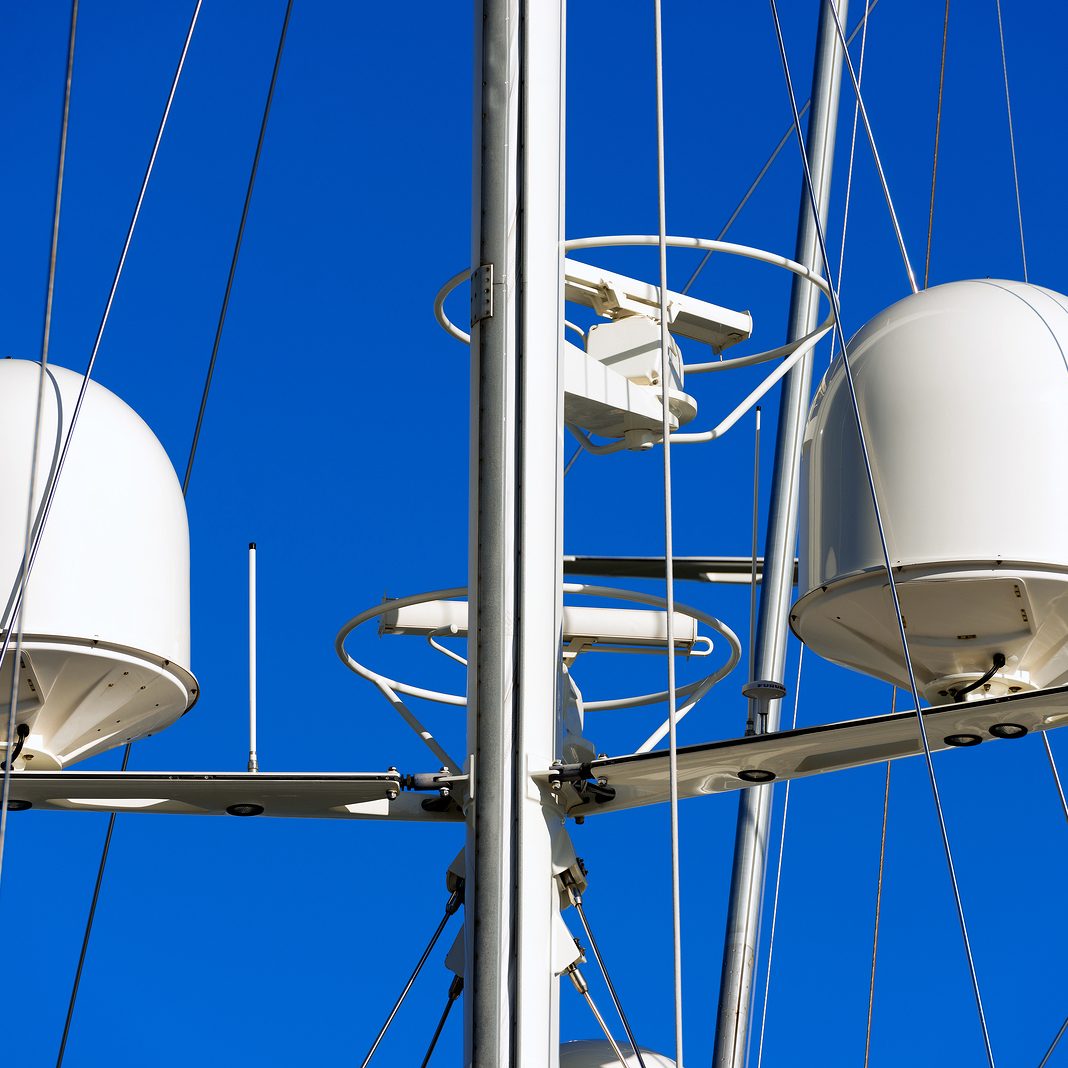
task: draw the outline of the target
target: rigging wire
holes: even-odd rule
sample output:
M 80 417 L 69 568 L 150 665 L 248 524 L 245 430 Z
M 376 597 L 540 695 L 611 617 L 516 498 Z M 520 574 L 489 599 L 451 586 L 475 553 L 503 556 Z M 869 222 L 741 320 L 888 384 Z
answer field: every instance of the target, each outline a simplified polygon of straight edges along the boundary
M 929 213 L 923 287 L 924 289 L 928 287 L 934 216 L 936 181 L 939 151 L 943 102 L 944 82 L 948 35 L 950 0 L 946 0 L 945 6 L 937 102 L 936 121 L 933 156 Z
M 1024 282 L 1029 282 L 1021 203 L 1011 103 L 1002 17 L 1001 0 L 995 0 L 996 6 L 999 38 L 1005 93 L 1011 155 L 1016 201 Z
M 760 464 L 761 408 L 758 404 L 755 409 L 752 514 L 750 591 L 750 606 L 748 659 L 748 671 L 750 680 L 755 677 L 756 589 L 757 583 L 757 562 L 759 527 L 759 486 Z
M 662 0 L 654 0 L 658 222 L 659 278 L 663 460 L 663 504 L 664 508 L 666 645 L 669 651 L 667 659 L 668 742 L 671 875 L 673 942 L 675 1061 L 681 1068 L 683 1062 L 681 899 L 680 887 L 677 734 L 677 706 L 674 650 L 674 569 L 672 523 L 672 502 L 669 387 L 672 380 L 670 360 L 670 337 L 668 329 L 666 198 L 663 63 Z
M 720 231 L 716 240 L 723 240 L 781 152 L 793 137 L 793 128 L 791 124 L 786 130 Z M 712 256 L 714 250 L 708 250 L 681 291 L 682 295 L 688 292 Z M 880 1 L 872 0 L 867 6 L 861 19 L 847 38 L 847 44 L 852 44 L 870 14 Z M 812 101 L 810 97 L 800 109 L 800 115 L 804 116 L 811 107 Z
M 835 4 L 831 3 L 829 7 L 833 17 L 838 38 L 842 48 L 843 60 L 849 73 L 857 103 L 864 126 L 881 187 L 890 216 L 893 228 L 912 293 L 918 292 L 918 287 L 887 181 L 857 76 L 850 57 L 841 21 Z M 797 129 L 801 129 L 798 118 Z M 829 262 L 825 269 L 830 270 Z M 793 107 L 796 113 L 796 102 Z
M 840 247 L 837 280 L 836 284 L 840 297 L 843 280 L 845 251 L 851 201 L 859 112 L 859 97 L 855 101 L 851 137 Z M 858 86 L 862 84 L 866 48 L 868 17 L 865 11 L 861 25 L 862 32 L 860 53 L 858 65 Z
M 48 264 L 40 356 L 40 367 L 31 454 L 26 526 L 24 549 L 16 582 L 16 590 L 25 590 L 29 575 L 37 469 L 49 349 L 68 130 L 78 11 L 78 0 L 72 0 L 68 42 L 66 70 L 57 158 L 51 239 Z M 6 656 L 12 627 L 17 632 L 11 661 L 12 669 L 10 700 L 5 735 L 6 745 L 5 754 L 12 754 L 3 764 L 3 780 L 0 786 L 0 877 L 2 872 L 10 787 L 10 776 L 17 754 L 13 752 L 16 729 L 18 688 L 23 636 L 25 597 L 23 595 L 6 624 L 6 632 L 0 659 L 0 665 Z
M 791 780 L 787 780 L 785 787 L 783 809 L 778 848 L 778 852 L 767 958 L 765 969 L 765 982 L 762 999 L 761 1020 L 758 1043 L 757 1060 L 757 1068 L 761 1068 L 764 1044 L 766 1020 L 778 913 L 779 898 L 789 807 Z M 789 730 L 796 729 L 800 689 L 805 646 L 801 644 L 799 652 L 792 720 Z
M 1044 1068 L 1055 1050 L 1055 1049 L 1068 1027 L 1068 1017 L 1066 1017 L 1060 1028 L 1039 1065 L 1038 1068 Z
M 56 1067 L 61 1068 L 64 1058 L 83 971 L 107 862 L 116 819 L 116 812 L 111 812 L 109 819 L 85 928 L 57 1056 Z M 120 773 L 126 771 L 132 746 L 128 743 L 124 749 Z
M 462 976 L 457 975 L 452 979 L 449 989 L 446 1004 L 433 1034 L 428 1048 L 420 1068 L 427 1068 L 443 1029 L 453 1006 L 463 990 L 464 981 Z
M 242 213 L 207 376 L 182 487 L 183 496 L 187 495 L 193 465 L 233 282 L 253 188 L 292 7 L 292 0 L 288 0 Z M 94 361 L 137 218 L 189 48 L 203 0 L 197 0 L 155 143 L 123 252 L 83 386 L 83 393 Z M 67 1015 L 57 1059 L 57 1068 L 61 1068 L 95 918 L 100 890 L 109 855 L 116 818 L 115 812 L 110 814 L 101 854 L 96 882 L 85 926 L 81 951 L 72 986 Z M 126 771 L 132 746 L 129 741 L 124 748 L 121 771 Z M 78 410 L 76 406 L 68 436 L 72 433 Z
M 865 1045 L 864 1068 L 869 1067 L 876 972 L 876 964 L 880 927 L 882 895 L 885 863 L 885 853 L 891 778 L 892 761 L 887 761 L 886 766 L 879 859 L 876 893 L 868 1003 Z M 892 694 L 890 714 L 896 713 L 897 686 L 892 688 Z
M 995 1063 L 950 842 L 917 685 L 906 634 L 897 584 L 893 571 L 886 535 L 847 347 L 841 327 L 841 310 L 836 289 L 832 285 L 829 291 L 835 318 L 835 330 L 840 344 L 844 371 L 856 424 L 861 455 L 867 479 L 884 565 L 886 571 L 906 669 L 915 706 L 915 712 L 952 888 L 987 1058 L 990 1068 L 995 1068 Z M 806 148 L 801 128 L 786 49 L 776 1 L 769 0 L 788 94 L 815 228 L 826 272 L 830 271 L 826 241 L 816 202 Z M 829 3 L 829 9 L 835 21 L 840 41 L 845 44 L 835 3 Z M 854 72 L 848 64 L 858 99 L 860 95 Z M 845 61 L 849 63 L 848 53 L 843 48 Z M 866 115 L 862 101 L 861 114 Z
M 588 984 L 578 967 L 574 962 L 566 971 L 576 989 L 586 1002 L 612 1049 L 614 1054 L 622 1068 L 628 1068 L 627 1060 L 618 1044 L 612 1035 L 602 1015 L 595 1004 L 589 991 Z
M 366 1068 L 384 1037 L 440 937 L 452 915 L 458 910 L 463 901 L 463 881 L 451 894 L 447 902 L 444 914 L 414 969 L 362 1062 L 359 1068 Z M 450 987 L 450 998 L 452 992 Z
M 244 201 L 207 372 L 182 486 L 183 494 L 187 495 L 222 336 L 257 174 L 282 57 L 293 4 L 293 0 L 288 0 L 281 30 Z
M 1068 820 L 1068 801 L 1066 801 L 1065 791 L 1058 770 L 1047 731 L 1042 731 L 1041 733 L 1054 781 L 1066 820 Z
M 626 1016 L 614 985 L 611 979 L 590 926 L 585 912 L 582 895 L 581 896 L 572 876 L 565 884 L 571 902 L 575 908 L 590 945 L 592 953 L 604 980 L 613 1004 L 622 1024 L 628 1040 L 638 1061 L 640 1068 L 646 1068 L 642 1052 L 636 1041 L 633 1031 Z M 569 872 L 564 876 L 570 876 Z

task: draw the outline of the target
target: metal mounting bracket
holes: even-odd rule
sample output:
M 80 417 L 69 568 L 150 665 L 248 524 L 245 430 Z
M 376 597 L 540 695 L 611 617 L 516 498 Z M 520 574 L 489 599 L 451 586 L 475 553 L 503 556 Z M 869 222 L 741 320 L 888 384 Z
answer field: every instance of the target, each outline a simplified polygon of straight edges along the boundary
M 493 316 L 493 264 L 485 264 L 480 266 L 472 272 L 470 282 L 470 290 L 471 312 L 470 322 L 472 327 L 482 320 Z

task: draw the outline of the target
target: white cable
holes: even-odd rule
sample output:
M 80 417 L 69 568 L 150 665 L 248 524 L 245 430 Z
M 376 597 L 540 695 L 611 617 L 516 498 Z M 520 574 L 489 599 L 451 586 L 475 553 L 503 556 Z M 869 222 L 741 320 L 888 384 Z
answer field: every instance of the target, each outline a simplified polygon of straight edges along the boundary
M 660 300 L 663 461 L 666 607 L 666 633 L 668 650 L 674 650 L 674 613 L 672 507 L 670 447 L 671 420 L 668 393 L 671 376 L 668 320 L 665 141 L 664 137 L 663 50 L 661 0 L 654 0 L 654 32 L 655 38 L 658 205 L 659 293 Z M 668 741 L 673 939 L 675 1059 L 678 1068 L 683 1066 L 682 970 L 681 909 L 679 847 L 676 680 L 674 655 L 667 656 L 668 678 Z

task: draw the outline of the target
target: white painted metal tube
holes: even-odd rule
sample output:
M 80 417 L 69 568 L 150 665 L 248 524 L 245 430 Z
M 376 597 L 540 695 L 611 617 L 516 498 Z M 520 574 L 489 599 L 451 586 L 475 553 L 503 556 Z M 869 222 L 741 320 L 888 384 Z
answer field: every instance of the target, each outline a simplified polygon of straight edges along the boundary
M 249 618 L 248 623 L 249 645 L 249 741 L 248 772 L 259 772 L 257 748 L 257 657 L 256 606 L 256 560 L 257 548 L 255 542 L 250 542 L 248 552 L 248 608 Z

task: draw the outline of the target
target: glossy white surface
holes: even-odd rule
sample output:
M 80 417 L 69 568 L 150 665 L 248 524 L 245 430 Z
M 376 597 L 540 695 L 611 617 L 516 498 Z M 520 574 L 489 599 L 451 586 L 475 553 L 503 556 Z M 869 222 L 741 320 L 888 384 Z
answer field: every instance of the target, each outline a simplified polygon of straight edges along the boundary
M 170 724 L 194 702 L 197 684 L 187 670 L 190 661 L 188 528 L 182 491 L 166 453 L 144 421 L 118 397 L 95 382 L 90 382 L 30 579 L 22 622 L 26 640 L 17 721 L 31 728 L 20 767 L 57 767 Z M 39 365 L 30 361 L 0 360 L 0 496 L 8 504 L 0 521 L 0 571 L 4 601 L 9 605 L 23 555 Z M 45 391 L 35 489 L 35 510 L 39 511 L 83 380 L 80 374 L 51 365 Z M 9 705 L 10 665 L 4 664 L 0 711 Z
M 607 1040 L 579 1040 L 562 1044 L 560 1051 L 560 1068 L 619 1068 L 619 1062 Z M 675 1068 L 675 1061 L 665 1056 L 648 1050 L 642 1047 L 642 1057 L 647 1068 Z M 638 1058 L 632 1053 L 626 1059 L 627 1068 L 639 1068 Z M 625 1053 L 632 1048 L 624 1041 L 620 1041 L 620 1047 Z
M 1061 651 L 1068 637 L 1068 503 L 1062 470 L 1068 446 L 1068 298 L 1034 285 L 994 280 L 949 283 L 905 298 L 869 322 L 849 343 L 850 363 L 918 683 L 932 702 L 950 699 L 940 691 L 981 675 L 1001 651 L 1009 660 L 984 695 L 1056 685 L 1068 677 L 1068 660 Z M 829 370 L 814 399 L 804 447 L 799 599 L 791 622 L 798 635 L 822 656 L 905 686 L 907 680 L 844 368 L 840 357 Z

